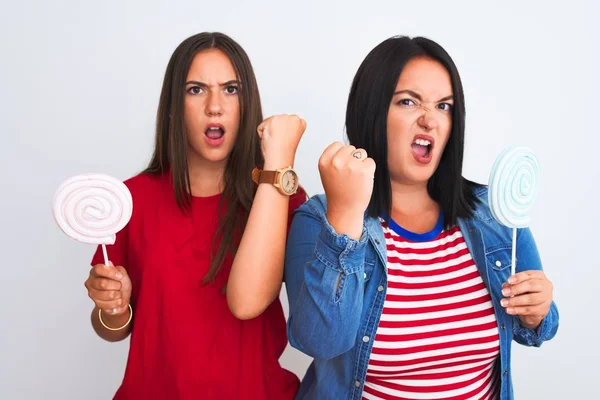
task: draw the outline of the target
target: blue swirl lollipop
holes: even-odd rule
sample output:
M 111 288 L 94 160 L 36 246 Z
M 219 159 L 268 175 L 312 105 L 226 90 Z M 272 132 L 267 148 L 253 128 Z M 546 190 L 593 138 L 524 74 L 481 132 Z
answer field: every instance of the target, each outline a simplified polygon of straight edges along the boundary
M 516 237 L 517 229 L 528 227 L 530 222 L 529 212 L 539 192 L 540 170 L 538 162 L 532 151 L 528 147 L 507 147 L 497 158 L 490 173 L 488 198 L 491 211 L 495 219 L 501 224 L 513 229 L 513 236 L 511 274 L 515 273 L 516 249 Z

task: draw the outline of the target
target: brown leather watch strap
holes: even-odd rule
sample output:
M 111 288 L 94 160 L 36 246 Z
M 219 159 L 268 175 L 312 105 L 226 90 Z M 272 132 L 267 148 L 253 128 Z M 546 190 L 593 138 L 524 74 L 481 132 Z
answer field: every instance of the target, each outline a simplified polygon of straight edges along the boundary
M 263 183 L 269 183 L 272 185 L 276 184 L 277 175 L 277 171 L 263 171 L 255 167 L 252 171 L 252 179 L 257 185 Z
M 264 183 L 273 184 L 277 183 L 276 181 L 277 175 L 277 171 L 268 171 L 260 170 L 256 172 L 261 175 L 260 176 L 257 183 Z

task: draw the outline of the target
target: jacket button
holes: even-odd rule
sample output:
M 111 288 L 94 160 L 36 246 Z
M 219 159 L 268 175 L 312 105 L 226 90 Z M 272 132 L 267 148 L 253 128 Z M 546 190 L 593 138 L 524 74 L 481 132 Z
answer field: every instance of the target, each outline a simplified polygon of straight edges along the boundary
M 384 288 L 381 284 L 380 286 L 378 286 L 377 290 L 379 291 L 377 292 L 381 292 L 385 289 Z
M 509 375 L 508 374 L 507 370 L 504 370 L 503 375 L 505 376 Z
M 375 242 L 378 246 L 380 243 L 379 239 L 375 239 Z
M 495 264 L 497 267 L 501 267 L 502 265 L 501 261 L 496 261 Z
M 357 388 L 361 386 L 361 385 L 360 381 L 356 380 L 355 383 L 355 387 L 357 387 Z
M 364 343 L 368 343 L 370 339 L 369 336 L 364 336 L 362 339 Z
M 505 330 L 505 325 L 503 322 L 501 325 L 501 329 L 504 330 Z

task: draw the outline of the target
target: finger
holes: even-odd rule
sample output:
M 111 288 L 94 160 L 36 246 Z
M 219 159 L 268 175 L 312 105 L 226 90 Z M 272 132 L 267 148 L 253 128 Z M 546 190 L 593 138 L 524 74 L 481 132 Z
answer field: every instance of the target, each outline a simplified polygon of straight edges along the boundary
M 341 148 L 345 146 L 340 142 L 335 142 L 331 144 L 326 148 L 321 156 L 320 161 L 323 164 L 328 164 L 334 156 L 339 150 Z
M 270 122 L 274 116 L 271 116 L 264 120 L 257 128 L 257 132 L 260 138 L 261 137 L 262 139 L 263 132 L 265 128 Z
M 512 307 L 506 308 L 506 312 L 511 315 L 532 316 L 544 316 L 545 306 L 543 305 L 538 305 L 536 306 L 532 306 Z
M 94 302 L 98 308 L 102 309 L 104 312 L 104 310 L 111 311 L 109 310 L 119 309 L 127 305 L 124 299 L 115 299 L 117 300 L 106 301 L 98 300 L 94 300 Z
M 362 149 L 363 148 L 359 148 L 352 152 L 352 157 L 357 160 L 359 161 L 363 161 L 367 159 L 368 158 L 366 150 Z
M 354 146 L 352 145 L 348 145 L 340 148 L 334 156 L 334 158 L 339 159 L 340 159 L 347 162 L 351 159 L 353 159 L 352 154 L 358 149 Z
M 525 293 L 538 293 L 544 291 L 544 281 L 537 279 L 530 279 L 517 284 L 510 285 L 502 289 L 502 294 L 506 296 L 516 296 Z
M 90 272 L 90 276 L 96 276 L 94 277 L 101 276 L 97 274 L 96 270 L 100 271 L 101 269 L 106 268 L 106 265 L 104 264 L 97 264 L 93 266 Z M 108 265 L 110 268 L 114 267 L 114 264 L 109 260 Z
M 543 304 L 545 300 L 543 295 L 539 293 L 533 294 L 525 294 L 501 300 L 501 305 L 506 308 L 511 307 L 513 308 L 516 307 L 535 306 Z
M 530 270 L 526 271 L 522 271 L 511 276 L 507 279 L 508 283 L 514 284 L 525 281 L 529 279 L 545 279 L 545 274 L 540 270 Z
M 363 161 L 363 164 L 367 169 L 373 176 L 373 179 L 376 169 L 376 163 L 373 158 L 368 158 Z
M 121 291 L 109 290 L 110 291 L 102 290 L 92 289 L 89 290 L 88 294 L 91 299 L 95 301 L 111 301 L 120 299 L 123 297 Z
M 90 288 L 97 290 L 108 291 L 120 291 L 122 287 L 121 282 L 119 281 L 103 278 L 95 278 L 90 281 Z
M 118 281 L 123 278 L 123 274 L 116 268 L 111 266 L 107 266 L 103 264 L 98 264 L 93 267 L 92 275 L 95 277 L 101 277 Z
M 127 271 L 123 266 L 116 266 L 115 268 L 117 269 L 118 273 L 120 273 L 122 277 L 124 277 L 128 276 Z
M 300 120 L 302 131 L 303 133 L 306 130 L 307 126 L 307 121 L 301 118 Z

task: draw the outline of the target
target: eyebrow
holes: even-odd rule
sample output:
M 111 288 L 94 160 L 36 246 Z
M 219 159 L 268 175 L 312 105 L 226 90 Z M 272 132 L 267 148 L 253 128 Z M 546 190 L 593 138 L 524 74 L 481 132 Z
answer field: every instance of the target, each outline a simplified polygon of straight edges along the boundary
M 233 85 L 235 84 L 240 85 L 240 82 L 237 80 L 229 80 L 229 81 L 222 83 L 219 84 L 220 87 L 223 87 Z M 208 87 L 209 85 L 203 82 L 197 81 L 188 81 L 187 83 L 186 81 L 186 86 L 191 84 L 203 87 Z
M 400 94 L 406 93 L 419 100 L 420 101 L 422 101 L 422 97 L 417 93 L 411 90 L 405 89 L 406 90 L 401 90 L 394 93 L 394 96 Z M 437 102 L 441 102 L 454 99 L 453 98 L 453 95 L 449 95 L 437 101 Z

